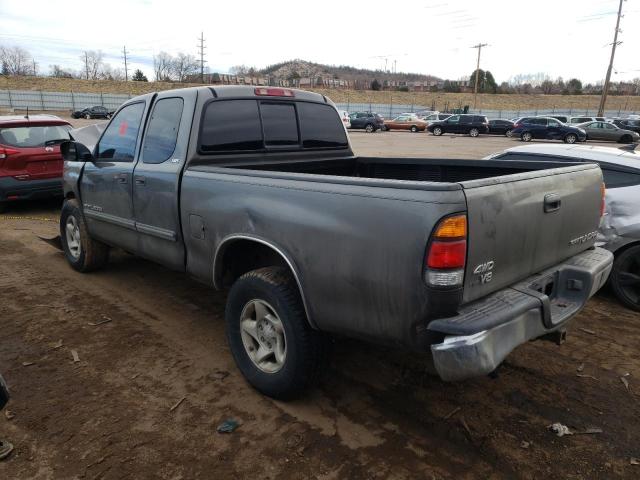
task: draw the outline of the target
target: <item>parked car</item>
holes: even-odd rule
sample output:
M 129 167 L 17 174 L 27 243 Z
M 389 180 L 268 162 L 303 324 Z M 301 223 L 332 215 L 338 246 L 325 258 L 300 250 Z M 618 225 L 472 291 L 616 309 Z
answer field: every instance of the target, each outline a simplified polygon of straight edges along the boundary
M 229 288 L 225 318 L 230 351 L 248 382 L 261 392 L 280 399 L 297 395 L 313 382 L 322 368 L 327 335 L 336 334 L 375 341 L 428 353 L 443 380 L 458 380 L 486 374 L 494 370 L 515 347 L 534 338 L 561 338 L 569 320 L 576 315 L 607 278 L 613 259 L 612 253 L 595 247 L 592 235 L 600 222 L 602 195 L 600 169 L 595 165 L 540 170 L 532 161 L 502 169 L 503 161 L 356 157 L 336 110 L 325 95 L 275 87 L 209 86 L 167 91 L 135 97 L 124 104 L 108 125 L 92 152 L 77 141 L 63 144 L 65 199 L 60 218 L 61 241 L 68 264 L 79 272 L 88 272 L 106 265 L 110 247 L 118 247 L 192 276 L 218 288 Z
M 29 116 L 0 116 L 0 211 L 5 210 L 9 203 L 21 200 L 62 195 L 62 176 L 63 162 L 60 152 L 60 143 L 70 139 L 69 132 L 71 125 L 66 121 L 51 115 L 33 115 Z
M 503 135 L 510 136 L 514 126 L 513 122 L 509 120 L 493 119 L 494 120 L 489 120 L 488 125 L 489 123 L 489 129 L 487 133 L 492 134 L 499 135 Z
M 566 125 L 553 118 L 547 117 L 528 117 L 517 122 L 514 126 L 511 132 L 512 137 L 520 138 L 523 141 L 528 142 L 533 139 L 560 140 L 572 144 L 578 142 L 582 142 L 586 140 L 586 133 L 583 129 L 573 126 Z
M 426 130 L 427 123 L 419 118 L 416 114 L 402 114 L 391 120 L 384 120 L 383 130 L 409 130 L 414 133 Z
M 436 113 L 430 115 L 422 116 L 419 113 L 418 116 L 420 118 L 429 124 L 431 123 L 445 120 L 452 116 L 452 114 Z
M 609 282 L 615 295 L 626 307 L 640 311 L 640 153 L 623 147 L 617 148 L 594 146 L 575 145 L 571 146 L 544 144 L 514 147 L 487 157 L 486 160 L 498 160 L 556 162 L 597 163 L 601 167 L 606 188 L 605 203 L 605 214 L 602 219 L 597 240 L 597 244 L 614 253 L 615 259 Z
M 595 117 L 583 116 L 580 116 L 576 117 L 570 117 L 568 122 L 564 122 L 569 124 L 571 125 L 575 125 L 588 122 L 593 122 L 597 121 L 604 122 L 608 120 L 604 117 Z
M 81 110 L 77 110 L 72 112 L 71 117 L 77 119 L 81 118 L 90 119 L 110 119 L 114 111 L 110 111 L 103 106 L 94 106 L 92 107 L 88 107 Z
M 622 143 L 630 143 L 640 141 L 640 134 L 630 130 L 620 128 L 612 123 L 604 122 L 588 122 L 576 125 L 577 127 L 585 130 L 587 135 L 587 140 L 615 141 Z
M 487 116 L 466 114 L 460 115 L 453 115 L 443 121 L 435 122 L 428 125 L 427 130 L 437 136 L 442 135 L 443 133 L 466 134 L 476 138 L 479 134 L 488 133 L 489 127 Z
M 371 133 L 383 128 L 384 124 L 384 118 L 380 115 L 376 113 L 372 112 L 356 112 L 349 115 L 352 129 L 363 129 L 368 132 Z
M 640 120 L 626 119 L 615 119 L 612 123 L 620 128 L 633 131 L 640 134 Z
M 342 110 L 338 110 L 338 112 L 342 120 L 343 124 L 346 129 L 351 128 L 351 124 L 349 114 L 347 111 Z

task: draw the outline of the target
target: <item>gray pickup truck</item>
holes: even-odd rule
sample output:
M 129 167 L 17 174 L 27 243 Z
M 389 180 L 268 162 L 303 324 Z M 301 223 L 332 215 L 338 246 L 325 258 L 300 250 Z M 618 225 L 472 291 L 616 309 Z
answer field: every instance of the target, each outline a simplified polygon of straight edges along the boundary
M 287 399 L 303 391 L 317 376 L 326 357 L 328 335 L 342 335 L 429 353 L 438 374 L 445 380 L 459 380 L 492 372 L 516 346 L 536 338 L 562 338 L 568 321 L 606 281 L 613 259 L 610 252 L 594 247 L 603 202 L 602 173 L 597 165 L 585 164 L 549 168 L 535 162 L 517 162 L 357 157 L 352 152 L 346 131 L 332 102 L 320 94 L 282 88 L 230 86 L 193 88 L 149 94 L 132 99 L 118 110 L 92 149 L 75 141 L 63 144 L 65 201 L 59 222 L 66 260 L 78 271 L 89 272 L 106 264 L 110 247 L 117 247 L 190 275 L 219 289 L 229 288 L 225 318 L 228 341 L 236 363 L 250 384 L 267 395 Z

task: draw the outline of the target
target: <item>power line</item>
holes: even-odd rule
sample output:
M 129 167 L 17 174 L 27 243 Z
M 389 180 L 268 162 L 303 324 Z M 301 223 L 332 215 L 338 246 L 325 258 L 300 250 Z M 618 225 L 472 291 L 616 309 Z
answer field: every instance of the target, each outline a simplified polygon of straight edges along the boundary
M 616 48 L 619 43 L 617 39 L 618 39 L 618 34 L 620 31 L 620 20 L 622 16 L 622 8 L 624 0 L 620 0 L 619 5 L 613 42 L 610 60 L 608 67 L 605 81 L 601 98 L 598 112 L 598 116 L 603 116 L 608 92 L 611 75 L 612 71 Z
M 206 63 L 206 60 L 204 60 L 204 51 L 206 47 L 205 48 L 204 41 L 204 36 L 202 31 L 201 33 L 201 37 L 199 38 L 199 42 L 200 42 L 198 46 L 200 58 L 200 71 L 201 83 L 204 83 L 204 63 Z
M 125 81 L 128 81 L 128 74 L 127 57 L 127 53 L 126 46 L 124 46 L 123 49 L 124 64 L 125 70 Z
M 470 48 L 475 48 L 478 50 L 477 61 L 477 65 L 475 73 L 475 77 L 474 98 L 474 103 L 473 107 L 476 108 L 477 102 L 477 98 L 479 78 L 479 74 L 480 60 L 482 47 L 488 46 L 489 45 L 480 43 Z

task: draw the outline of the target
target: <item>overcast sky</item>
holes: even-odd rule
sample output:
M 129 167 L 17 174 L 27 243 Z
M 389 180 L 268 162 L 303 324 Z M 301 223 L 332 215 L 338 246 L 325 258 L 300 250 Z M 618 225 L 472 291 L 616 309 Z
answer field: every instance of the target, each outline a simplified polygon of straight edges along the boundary
M 543 72 L 553 77 L 578 77 L 589 82 L 601 81 L 605 76 L 615 24 L 618 0 L 414 0 L 410 2 L 329 0 L 314 1 L 274 0 L 251 0 L 198 2 L 191 0 L 170 1 L 154 0 L 0 0 L 0 45 L 19 45 L 29 50 L 38 63 L 40 71 L 48 73 L 50 64 L 58 64 L 78 71 L 82 66 L 78 57 L 84 49 L 102 50 L 112 67 L 122 67 L 122 47 L 126 44 L 132 68 L 141 68 L 151 79 L 153 54 L 161 51 L 197 54 L 198 36 L 204 31 L 209 71 L 227 72 L 231 66 L 242 64 L 259 67 L 295 58 L 330 64 L 343 64 L 369 68 L 384 68 L 386 55 L 389 67 L 395 59 L 398 71 L 415 72 L 453 79 L 469 75 L 475 67 L 476 51 L 470 47 L 479 42 L 490 44 L 482 52 L 481 68 L 490 69 L 499 83 L 519 74 Z M 640 0 L 626 0 L 623 7 L 622 30 L 612 80 L 629 80 L 640 75 Z

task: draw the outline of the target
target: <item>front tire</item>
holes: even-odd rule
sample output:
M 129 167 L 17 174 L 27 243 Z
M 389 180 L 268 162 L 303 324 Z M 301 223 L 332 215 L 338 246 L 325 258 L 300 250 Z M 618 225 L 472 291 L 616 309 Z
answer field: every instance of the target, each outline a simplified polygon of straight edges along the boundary
M 84 118 L 88 120 L 92 119 L 91 118 L 91 116 L 88 112 L 87 114 L 85 114 Z
M 625 144 L 632 143 L 633 141 L 633 139 L 631 135 L 626 134 L 621 137 L 620 142 Z
M 365 127 L 365 131 L 368 133 L 372 133 L 375 132 L 375 128 L 373 124 L 367 124 Z
M 79 204 L 76 199 L 69 199 L 64 202 L 61 213 L 60 222 L 60 230 L 62 247 L 66 258 L 71 267 L 80 272 L 84 273 L 96 270 L 102 267 L 108 262 L 109 252 L 108 246 L 90 237 L 83 217 L 80 211 Z
M 436 136 L 441 136 L 443 132 L 441 127 L 435 127 L 433 130 L 433 134 Z
M 479 135 L 479 130 L 477 128 L 473 128 L 469 131 L 469 135 L 472 137 L 478 137 Z
M 281 267 L 266 267 L 245 273 L 234 284 L 229 293 L 225 314 L 226 331 L 228 342 L 236 364 L 250 385 L 265 395 L 278 399 L 289 399 L 298 396 L 317 381 L 326 356 L 326 340 L 324 335 L 309 326 L 297 285 L 289 271 Z
M 411 126 L 410 130 L 412 131 L 410 132 L 417 133 L 419 131 L 418 127 L 414 125 L 415 126 Z
M 575 144 L 578 138 L 577 135 L 573 134 L 567 134 L 564 139 L 564 142 L 568 144 Z
M 640 245 L 636 245 L 625 250 L 615 258 L 610 279 L 610 284 L 615 295 L 624 306 L 635 311 L 640 311 Z

